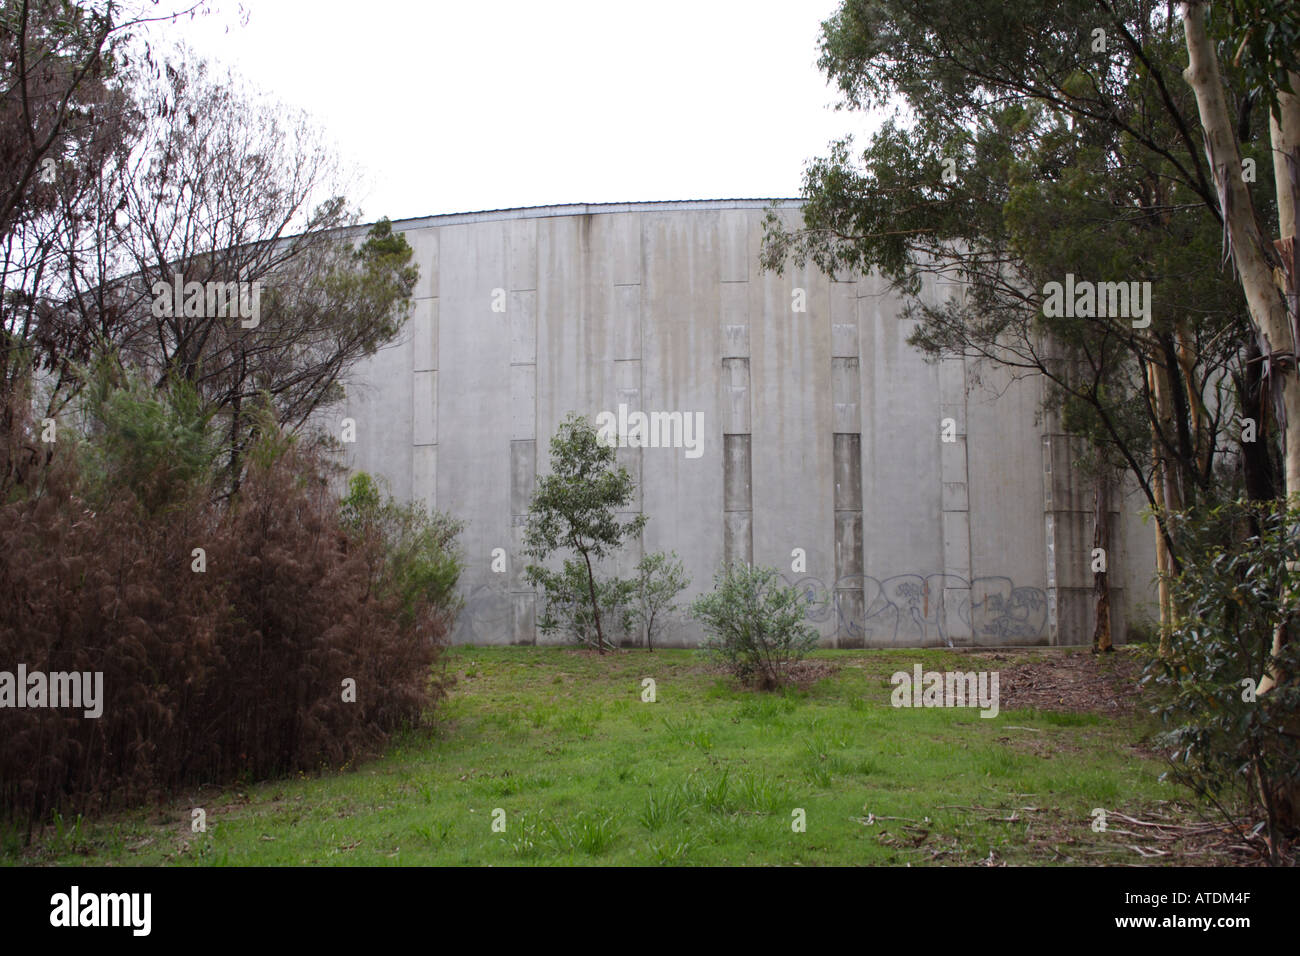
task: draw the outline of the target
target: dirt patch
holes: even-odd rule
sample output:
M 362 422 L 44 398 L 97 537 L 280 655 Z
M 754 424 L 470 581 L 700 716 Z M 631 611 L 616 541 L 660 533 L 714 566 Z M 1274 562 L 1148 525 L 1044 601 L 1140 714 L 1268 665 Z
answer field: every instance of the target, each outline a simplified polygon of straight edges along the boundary
M 1104 824 L 1098 819 L 1072 818 L 1051 807 L 1014 800 L 1008 806 L 942 805 L 933 809 L 967 820 L 1007 827 L 1008 840 L 999 843 L 984 860 L 971 861 L 960 839 L 936 826 L 930 816 L 907 817 L 880 816 L 867 812 L 855 821 L 870 830 L 880 844 L 900 850 L 899 862 L 945 863 L 990 866 L 1059 864 L 1076 866 L 1097 865 L 1149 866 L 1153 865 L 1210 866 L 1263 865 L 1260 839 L 1225 823 L 1204 819 L 1190 806 L 1164 801 L 1105 812 Z
M 1140 682 L 1143 663 L 1136 654 L 1121 652 L 1102 655 L 1037 649 L 1031 652 L 1000 651 L 989 653 L 970 653 L 969 659 L 980 662 L 978 669 L 996 670 L 999 675 L 1000 706 L 1002 710 L 1033 708 L 1048 711 L 1062 711 L 1118 716 L 1147 712 L 1149 696 Z
M 786 673 L 786 686 L 806 691 L 821 680 L 833 676 L 843 665 L 840 661 L 817 660 L 802 660 L 789 664 Z M 725 667 L 719 664 L 705 661 L 685 669 L 685 673 L 695 673 L 720 679 L 729 683 L 736 689 L 750 691 L 758 691 L 763 690 L 755 683 L 745 684 L 735 679 Z
M 840 666 L 838 662 L 822 660 L 801 660 L 790 665 L 787 674 L 790 683 L 802 690 L 807 689 L 819 681 L 832 676 L 838 671 Z

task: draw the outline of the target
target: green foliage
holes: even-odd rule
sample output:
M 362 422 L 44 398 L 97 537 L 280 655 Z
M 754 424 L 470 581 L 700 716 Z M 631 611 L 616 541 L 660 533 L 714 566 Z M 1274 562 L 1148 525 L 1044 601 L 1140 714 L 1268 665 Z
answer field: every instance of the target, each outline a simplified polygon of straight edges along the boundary
M 1300 510 L 1282 511 L 1275 502 L 1236 502 L 1189 511 L 1175 517 L 1178 533 L 1188 545 L 1188 556 L 1174 584 L 1175 602 L 1181 612 L 1173 635 L 1174 657 L 1152 662 L 1151 671 L 1171 693 L 1159 713 L 1169 728 L 1161 739 L 1170 748 L 1175 777 L 1200 793 L 1218 800 L 1232 797 L 1261 809 L 1273 830 L 1277 813 L 1276 801 L 1300 779 L 1300 686 L 1287 679 L 1263 693 L 1254 693 L 1265 674 L 1300 674 L 1300 641 L 1284 642 L 1279 658 L 1272 656 L 1274 626 L 1290 618 L 1300 579 L 1300 539 L 1295 534 Z
M 403 504 L 384 494 L 369 473 L 360 472 L 350 477 L 348 494 L 340 501 L 340 518 L 343 525 L 359 535 L 377 535 L 383 544 L 384 562 L 371 570 L 379 593 L 395 596 L 401 609 L 401 621 L 407 625 L 415 624 L 420 609 L 435 614 L 446 625 L 463 603 L 455 594 L 455 587 L 464 564 L 454 542 L 464 523 L 442 512 L 430 511 L 419 501 Z
M 331 272 L 321 279 L 321 287 L 340 302 L 347 303 L 347 310 L 330 317 L 339 327 L 335 334 L 341 341 L 358 340 L 363 354 L 370 354 L 396 336 L 409 315 L 412 304 L 411 296 L 419 275 L 418 267 L 409 263 L 414 253 L 403 233 L 392 231 L 390 220 L 386 216 L 373 224 L 366 234 L 366 240 L 347 257 L 339 261 Z
M 541 566 L 529 575 L 530 581 L 543 587 L 543 606 L 538 618 L 538 626 L 545 633 L 560 632 L 576 643 L 594 647 L 602 646 L 598 633 L 589 588 L 595 588 L 605 646 L 614 646 L 616 636 L 627 634 L 631 629 L 634 611 L 629 602 L 633 595 L 633 582 L 615 577 L 589 576 L 585 563 L 569 558 L 564 561 L 562 571 L 556 572 Z
M 637 565 L 636 576 L 631 583 L 631 596 L 630 621 L 645 633 L 647 649 L 653 650 L 654 639 L 663 635 L 673 623 L 672 616 L 677 610 L 676 598 L 689 582 L 682 563 L 674 550 L 671 556 L 658 552 L 645 555 Z
M 1194 95 L 1180 76 L 1187 59 L 1181 20 L 1167 6 L 1122 2 L 1101 12 L 1088 0 L 1044 4 L 1023 0 L 844 0 L 822 27 L 820 66 L 850 109 L 890 108 L 895 112 L 860 149 L 844 138 L 806 166 L 799 227 L 772 211 L 766 225 L 762 257 L 766 269 L 811 262 L 827 273 L 874 269 L 906 297 L 908 317 L 920 320 L 908 341 L 932 358 L 963 356 L 976 376 L 985 361 L 1014 375 L 1042 374 L 1047 404 L 1070 434 L 1087 439 L 1091 467 L 1125 466 L 1154 505 L 1150 471 L 1152 439 L 1173 462 L 1186 503 L 1218 497 L 1215 469 L 1234 442 L 1229 433 L 1233 415 L 1208 412 L 1232 404 L 1231 382 L 1242 416 L 1261 420 L 1248 382 L 1250 329 L 1241 289 L 1232 274 L 1204 267 L 1219 258 L 1223 232 L 1213 178 L 1205 167 Z M 1067 275 L 1090 281 L 1151 282 L 1150 326 L 1134 328 L 1128 317 L 1043 316 L 1041 289 Z M 1157 415 L 1146 374 L 1153 365 L 1175 368 L 1176 421 Z M 1242 153 L 1269 167 L 1265 111 L 1246 112 Z M 963 280 L 962 294 L 941 302 L 918 293 L 928 276 Z M 1250 186 L 1258 209 L 1269 209 L 1269 184 L 1265 175 Z M 1277 12 L 1273 0 L 1241 0 L 1231 5 Z M 1227 69 L 1224 77 L 1234 92 L 1245 92 L 1240 73 Z M 1271 42 L 1275 31 L 1261 23 L 1250 42 Z
M 624 609 L 631 591 L 627 583 L 615 578 L 600 581 L 594 565 L 601 559 L 614 554 L 627 540 L 641 533 L 647 520 L 645 514 L 621 523 L 616 514 L 630 505 L 636 484 L 627 470 L 617 466 L 614 448 L 600 442 L 596 428 L 581 416 L 573 412 L 562 422 L 551 442 L 551 474 L 538 477 L 525 534 L 525 553 L 536 562 L 524 570 L 529 582 L 544 589 L 544 610 L 538 622 L 544 631 L 563 628 L 577 640 L 603 650 L 614 643 L 604 625 L 605 615 L 613 615 L 624 629 L 629 625 Z M 545 567 L 543 563 L 557 552 L 570 551 L 560 572 Z
M 651 790 L 644 806 L 638 815 L 638 819 L 642 826 L 652 832 L 679 821 L 686 811 L 686 801 L 679 787 L 673 788 L 661 787 L 658 792 Z
M 358 472 L 349 479 L 348 493 L 340 502 L 340 518 L 345 525 L 355 528 L 361 528 L 368 522 L 373 522 L 382 511 L 384 503 L 383 496 L 377 483 L 368 472 Z
M 79 444 L 61 437 L 24 475 L 24 487 L 42 489 L 0 504 L 0 657 L 42 672 L 91 672 L 102 689 L 95 719 L 71 719 L 57 708 L 29 707 L 7 716 L 0 748 L 0 812 L 37 824 L 57 813 L 85 812 L 160 798 L 187 786 L 259 779 L 292 771 L 344 765 L 377 749 L 393 733 L 418 724 L 441 691 L 430 669 L 441 653 L 444 611 L 419 553 L 428 529 L 396 539 L 398 546 L 414 540 L 415 560 L 386 551 L 378 533 L 361 534 L 341 524 L 320 455 L 290 444 L 251 463 L 236 496 L 205 494 L 204 418 L 182 385 L 153 394 L 125 379 L 85 391 L 93 415 Z M 0 409 L 22 427 L 26 409 Z M 190 563 L 199 548 L 204 565 Z
M 103 356 L 82 374 L 88 386 L 82 395 L 81 407 L 88 434 L 80 446 L 90 499 L 100 504 L 123 493 L 132 495 L 149 515 L 168 509 L 208 483 L 221 451 L 221 440 L 212 427 L 212 414 L 205 409 L 195 389 L 183 380 L 170 380 L 157 390 L 144 381 L 139 373 L 120 367 L 113 356 Z
M 780 576 L 775 569 L 736 562 L 725 566 L 716 574 L 714 592 L 697 598 L 691 607 L 692 614 L 704 624 L 707 634 L 703 647 L 706 653 L 742 682 L 753 683 L 765 690 L 777 689 L 786 683 L 791 665 L 817 646 L 818 634 L 804 619 L 804 607 L 797 589 L 779 584 Z
M 1220 42 L 1218 57 L 1221 64 L 1240 64 L 1252 97 L 1259 99 L 1274 113 L 1278 111 L 1277 92 L 1300 93 L 1292 88 L 1289 73 L 1300 72 L 1300 6 L 1292 0 L 1219 0 L 1214 3 L 1206 3 L 1209 30 Z

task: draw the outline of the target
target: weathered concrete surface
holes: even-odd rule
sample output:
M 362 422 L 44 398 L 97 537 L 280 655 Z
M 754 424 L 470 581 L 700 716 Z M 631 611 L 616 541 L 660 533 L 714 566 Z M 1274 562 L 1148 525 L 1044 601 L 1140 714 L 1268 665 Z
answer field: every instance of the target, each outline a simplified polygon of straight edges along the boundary
M 636 505 L 651 516 L 644 534 L 612 567 L 626 574 L 644 552 L 676 549 L 691 579 L 686 601 L 709 588 L 724 557 L 777 566 L 806 598 L 808 616 L 830 647 L 1082 643 L 1091 639 L 1091 486 L 1070 474 L 1067 442 L 1048 417 L 1037 423 L 1042 381 L 1010 381 L 997 369 L 982 368 L 979 381 L 960 359 L 928 364 L 905 342 L 915 323 L 901 319 L 901 301 L 874 275 L 835 282 L 812 269 L 761 273 L 758 258 L 766 200 L 553 207 L 443 216 L 394 223 L 414 247 L 421 272 L 414 313 L 400 340 L 354 369 L 340 416 L 355 419 L 357 442 L 348 446 L 348 466 L 384 475 L 398 497 L 416 497 L 469 521 L 462 540 L 469 566 L 462 580 L 467 605 L 453 638 L 460 643 L 534 643 L 536 600 L 522 576 L 522 529 L 536 472 L 549 469 L 549 439 L 567 413 L 613 411 L 704 413 L 698 458 L 682 447 L 619 448 L 618 458 L 640 480 Z M 1152 533 L 1135 518 L 1139 498 L 1115 495 L 1115 544 L 1110 561 L 1118 637 L 1126 617 L 1154 601 Z M 689 620 L 667 643 L 694 645 L 703 635 Z M 955 290 L 937 282 L 923 292 L 938 301 Z M 498 547 L 509 557 L 505 572 L 490 569 Z M 954 422 L 955 442 L 941 441 L 942 422 Z M 792 570 L 795 548 L 805 555 L 806 571 Z

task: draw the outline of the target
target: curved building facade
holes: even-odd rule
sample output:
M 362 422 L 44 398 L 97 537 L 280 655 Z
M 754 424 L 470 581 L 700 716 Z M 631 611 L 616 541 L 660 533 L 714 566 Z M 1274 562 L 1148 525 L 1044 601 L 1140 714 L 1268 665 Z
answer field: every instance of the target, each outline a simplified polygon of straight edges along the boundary
M 414 249 L 420 272 L 414 312 L 400 339 L 352 370 L 341 415 L 356 424 L 348 465 L 385 476 L 396 497 L 420 499 L 465 520 L 464 609 L 453 638 L 461 643 L 532 643 L 547 640 L 536 628 L 537 598 L 523 577 L 522 533 L 536 474 L 548 469 L 549 439 L 570 410 L 634 428 L 644 413 L 643 447 L 619 447 L 618 459 L 637 479 L 636 507 L 650 516 L 645 531 L 615 563 L 625 575 L 646 551 L 677 551 L 692 581 L 682 603 L 709 589 L 720 562 L 736 558 L 774 566 L 798 587 L 826 647 L 1088 643 L 1092 632 L 1092 487 L 1072 474 L 1070 444 L 1041 409 L 1043 383 L 954 359 L 929 364 L 906 340 L 915 323 L 901 318 L 902 302 L 876 275 L 833 280 L 811 267 L 777 276 L 758 267 L 763 218 L 770 199 L 544 207 L 429 217 L 393 223 Z M 1109 565 L 1115 638 L 1153 599 L 1153 532 L 1138 520 L 1141 498 L 1116 494 Z M 685 619 L 663 643 L 693 646 L 702 636 L 697 624 Z M 960 288 L 935 281 L 922 294 L 941 302 Z

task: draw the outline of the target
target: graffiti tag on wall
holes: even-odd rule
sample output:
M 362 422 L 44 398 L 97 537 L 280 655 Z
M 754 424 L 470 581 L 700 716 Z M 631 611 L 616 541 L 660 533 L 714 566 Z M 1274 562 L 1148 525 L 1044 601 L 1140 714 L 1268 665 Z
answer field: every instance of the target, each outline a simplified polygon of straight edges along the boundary
M 1011 578 L 995 576 L 975 578 L 971 583 L 956 575 L 938 573 L 929 575 L 903 574 L 881 580 L 870 576 L 852 575 L 838 579 L 832 592 L 818 577 L 810 576 L 787 582 L 796 587 L 806 602 L 805 619 L 814 623 L 834 622 L 838 628 L 869 645 L 891 644 L 909 646 L 938 642 L 953 646 L 953 632 L 981 637 L 1029 639 L 1044 637 L 1047 620 L 1047 595 L 1041 588 L 1015 585 Z M 965 626 L 959 629 L 953 625 L 958 621 Z
M 805 620 L 815 624 L 831 624 L 868 646 L 919 646 L 938 642 L 950 646 L 967 633 L 979 637 L 1022 640 L 1046 637 L 1047 595 L 1041 588 L 1016 585 L 1010 577 L 979 577 L 970 582 L 956 575 L 938 573 L 929 575 L 904 574 L 882 579 L 857 574 L 838 579 L 834 591 L 813 575 L 785 581 L 798 589 L 805 603 Z M 511 634 L 512 594 L 499 585 L 482 584 L 472 589 L 459 616 L 453 639 L 458 643 L 499 643 Z

